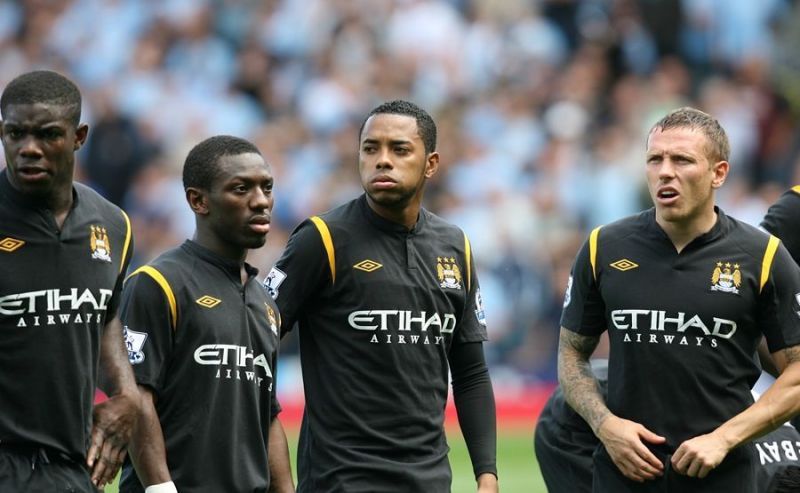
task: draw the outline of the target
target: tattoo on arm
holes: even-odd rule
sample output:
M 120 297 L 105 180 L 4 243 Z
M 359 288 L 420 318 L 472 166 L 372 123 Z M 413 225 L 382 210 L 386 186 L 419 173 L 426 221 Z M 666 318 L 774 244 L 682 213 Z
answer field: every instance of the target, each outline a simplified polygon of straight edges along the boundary
M 600 392 L 599 386 L 589 363 L 589 358 L 599 342 L 600 337 L 583 336 L 561 327 L 558 351 L 558 371 L 559 381 L 566 400 L 575 411 L 583 417 L 597 435 L 599 426 L 610 413 Z

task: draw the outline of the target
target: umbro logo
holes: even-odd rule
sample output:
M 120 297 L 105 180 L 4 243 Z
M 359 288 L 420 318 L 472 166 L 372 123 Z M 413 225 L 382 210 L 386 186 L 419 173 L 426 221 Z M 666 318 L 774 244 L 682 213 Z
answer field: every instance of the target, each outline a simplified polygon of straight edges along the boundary
M 630 270 L 640 267 L 638 264 L 628 259 L 623 258 L 614 262 L 609 265 L 616 269 L 624 272 Z
M 4 237 L 0 242 L 0 251 L 9 253 L 14 251 L 21 247 L 25 244 L 25 241 L 9 237 Z
M 368 259 L 366 259 L 352 266 L 356 269 L 366 272 L 372 272 L 379 269 L 383 267 L 383 265 L 375 261 Z
M 218 305 L 222 301 L 208 295 L 205 295 L 200 298 L 196 300 L 196 303 L 206 308 L 212 308 Z

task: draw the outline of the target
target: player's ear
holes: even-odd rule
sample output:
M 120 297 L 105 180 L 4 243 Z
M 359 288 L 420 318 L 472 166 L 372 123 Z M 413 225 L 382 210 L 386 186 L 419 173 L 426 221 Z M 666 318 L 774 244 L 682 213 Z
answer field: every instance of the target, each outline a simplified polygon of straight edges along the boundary
M 720 188 L 724 183 L 728 174 L 730 166 L 727 161 L 718 161 L 712 165 L 713 174 L 712 183 L 712 188 Z
M 77 126 L 75 133 L 75 139 L 73 147 L 73 150 L 76 151 L 80 149 L 87 139 L 89 128 L 87 124 L 84 123 Z
M 189 203 L 190 207 L 195 214 L 206 215 L 209 213 L 207 193 L 201 189 L 193 187 L 188 187 L 185 191 L 187 202 Z
M 439 164 L 439 153 L 435 151 L 428 154 L 426 160 L 424 174 L 426 178 L 430 178 L 435 175 L 438 170 Z

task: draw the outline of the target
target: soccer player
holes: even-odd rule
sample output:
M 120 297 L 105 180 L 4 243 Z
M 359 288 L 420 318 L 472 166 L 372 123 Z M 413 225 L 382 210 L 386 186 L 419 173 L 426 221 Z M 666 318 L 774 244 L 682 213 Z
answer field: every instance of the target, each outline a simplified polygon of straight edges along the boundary
M 183 170 L 183 181 L 189 206 L 196 216 L 195 236 L 131 274 L 125 284 L 121 311 L 130 358 L 142 396 L 142 418 L 131 443 L 131 460 L 123 468 L 120 492 L 137 492 L 147 485 L 146 493 L 195 492 L 294 491 L 285 434 L 277 415 L 280 410 L 276 397 L 276 364 L 278 351 L 280 319 L 277 308 L 256 278 L 258 270 L 245 262 L 248 251 L 265 245 L 273 204 L 273 177 L 259 150 L 249 141 L 230 136 L 216 136 L 199 143 L 188 153 Z
M 454 398 L 480 492 L 497 491 L 495 403 L 481 343 L 487 339 L 486 324 L 470 244 L 462 231 L 421 207 L 424 185 L 439 169 L 435 123 L 425 111 L 406 101 L 391 101 L 372 110 L 359 131 L 359 171 L 365 194 L 338 208 L 305 221 L 293 232 L 283 255 L 265 281 L 281 311 L 286 331 L 298 323 L 306 404 L 298 452 L 298 492 L 390 492 L 401 491 L 450 492 L 451 473 L 443 424 L 448 387 L 448 367 L 452 374 Z
M 797 263 L 800 264 L 800 184 L 787 191 L 770 207 L 761 224 L 763 229 L 779 238 Z
M 0 356 L 0 491 L 92 491 L 115 478 L 138 413 L 138 395 L 123 343 L 123 330 L 117 315 L 122 281 L 132 253 L 131 227 L 126 214 L 86 186 L 73 182 L 74 154 L 86 141 L 89 126 L 80 123 L 81 94 L 73 82 L 52 71 L 34 71 L 11 80 L 0 97 L 0 130 L 7 168 L 0 173 Z M 94 391 L 98 380 L 98 361 L 104 373 L 110 399 L 93 408 Z
M 600 442 L 586 422 L 565 401 L 561 387 L 557 387 L 543 408 L 536 426 L 534 445 L 537 461 L 549 493 L 590 493 L 592 489 L 592 456 Z M 788 422 L 771 432 L 753 440 L 758 459 L 757 472 L 757 491 L 772 492 L 785 475 L 789 475 L 800 466 L 800 433 Z M 608 362 L 604 359 L 592 359 L 591 369 L 599 384 L 601 395 L 606 399 Z M 754 388 L 771 383 L 774 379 L 764 372 Z M 758 395 L 754 389 L 753 394 L 757 400 Z
M 681 108 L 666 115 L 653 126 L 647 138 L 646 173 L 654 208 L 593 231 L 578 255 L 572 270 L 562 316 L 559 349 L 559 379 L 567 402 L 587 421 L 602 443 L 594 457 L 593 491 L 754 491 L 756 455 L 750 440 L 783 423 L 800 410 L 800 309 L 796 295 L 800 290 L 800 270 L 778 239 L 727 216 L 715 204 L 715 190 L 723 185 L 729 169 L 727 135 L 714 118 L 694 108 Z M 753 355 L 762 333 L 782 374 L 755 405 L 749 390 L 761 372 Z M 604 330 L 609 330 L 610 350 L 607 400 L 602 397 L 589 367 L 588 359 Z

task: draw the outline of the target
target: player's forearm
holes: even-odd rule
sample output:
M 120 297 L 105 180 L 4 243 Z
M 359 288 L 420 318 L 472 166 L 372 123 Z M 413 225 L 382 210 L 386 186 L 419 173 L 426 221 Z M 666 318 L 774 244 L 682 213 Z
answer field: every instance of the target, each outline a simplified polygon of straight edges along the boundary
M 722 437 L 731 449 L 777 428 L 800 412 L 800 361 L 796 361 L 789 364 L 768 390 L 761 396 L 757 402 L 741 413 L 735 416 L 723 424 L 713 432 Z
M 288 448 L 288 444 L 285 432 L 280 421 L 277 417 L 272 420 L 269 432 L 269 439 L 268 448 L 270 475 L 271 479 L 269 492 L 273 493 L 293 493 L 295 490 L 292 475 Z
M 103 390 L 110 396 L 121 394 L 127 394 L 138 401 L 138 394 L 132 369 L 128 359 L 127 351 L 125 347 L 121 322 L 116 317 L 105 326 L 101 336 L 100 357 L 100 365 L 102 370 L 103 384 Z
M 144 487 L 171 481 L 166 459 L 166 453 L 162 429 L 150 390 L 140 386 L 142 403 L 138 424 L 129 446 L 129 454 L 140 481 Z
M 452 376 L 453 397 L 460 425 L 472 463 L 475 477 L 488 473 L 496 477 L 497 473 L 496 460 L 496 409 L 492 385 L 484 357 L 482 343 L 478 342 L 471 342 L 454 346 L 451 350 L 449 357 Z
M 599 342 L 599 337 L 592 337 L 582 336 L 562 327 L 560 333 L 558 353 L 558 378 L 566 401 L 590 426 L 596 436 L 602 422 L 611 414 L 601 394 L 598 382 L 591 370 L 589 358 Z

